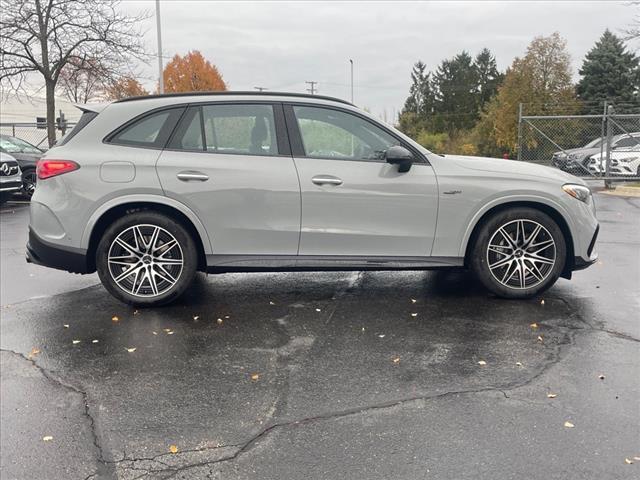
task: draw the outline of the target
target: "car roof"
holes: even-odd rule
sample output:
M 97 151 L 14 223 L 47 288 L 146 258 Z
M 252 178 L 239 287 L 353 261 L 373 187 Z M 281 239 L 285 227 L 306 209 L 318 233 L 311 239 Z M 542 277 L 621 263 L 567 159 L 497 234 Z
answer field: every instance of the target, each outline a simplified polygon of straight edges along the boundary
M 310 99 L 331 101 L 349 105 L 354 105 L 346 100 L 329 96 L 291 92 L 270 92 L 248 91 L 215 91 L 213 92 L 195 92 L 173 93 L 157 94 L 151 95 L 130 97 L 112 102 L 115 103 L 120 103 L 153 99 L 184 97 L 200 97 L 204 96 L 219 97 L 243 97 L 252 96 L 268 99 L 276 100 L 283 97 L 300 98 L 306 98 Z

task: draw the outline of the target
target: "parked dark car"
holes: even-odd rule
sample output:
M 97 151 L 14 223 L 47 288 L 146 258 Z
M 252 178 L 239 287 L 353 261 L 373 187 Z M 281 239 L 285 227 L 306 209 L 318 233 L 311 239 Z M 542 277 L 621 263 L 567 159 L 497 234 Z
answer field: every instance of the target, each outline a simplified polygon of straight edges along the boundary
M 0 135 L 0 152 L 7 153 L 16 159 L 22 172 L 22 194 L 26 197 L 30 199 L 36 186 L 36 164 L 45 151 L 21 139 L 7 135 Z

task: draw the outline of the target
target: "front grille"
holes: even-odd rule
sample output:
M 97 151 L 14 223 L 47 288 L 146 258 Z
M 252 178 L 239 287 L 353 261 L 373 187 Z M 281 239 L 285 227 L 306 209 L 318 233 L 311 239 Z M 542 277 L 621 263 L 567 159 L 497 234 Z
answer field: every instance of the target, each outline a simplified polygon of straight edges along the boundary
M 19 171 L 18 163 L 14 161 L 2 161 L 0 164 L 0 176 L 11 176 L 16 175 Z

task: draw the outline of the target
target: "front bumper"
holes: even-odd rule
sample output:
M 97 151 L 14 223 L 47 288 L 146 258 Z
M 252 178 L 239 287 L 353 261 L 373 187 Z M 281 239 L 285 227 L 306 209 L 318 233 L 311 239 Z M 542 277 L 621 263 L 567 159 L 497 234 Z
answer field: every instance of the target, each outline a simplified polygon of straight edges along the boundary
M 73 251 L 52 245 L 42 239 L 29 228 L 29 239 L 26 248 L 26 262 L 31 263 L 56 269 L 65 270 L 72 273 L 90 273 L 87 264 L 86 252 Z
M 573 271 L 585 269 L 594 264 L 598 259 L 598 254 L 594 253 L 595 245 L 599 232 L 599 225 L 597 225 L 594 233 L 588 248 L 587 253 L 588 258 L 586 259 L 580 256 L 577 256 L 574 258 Z

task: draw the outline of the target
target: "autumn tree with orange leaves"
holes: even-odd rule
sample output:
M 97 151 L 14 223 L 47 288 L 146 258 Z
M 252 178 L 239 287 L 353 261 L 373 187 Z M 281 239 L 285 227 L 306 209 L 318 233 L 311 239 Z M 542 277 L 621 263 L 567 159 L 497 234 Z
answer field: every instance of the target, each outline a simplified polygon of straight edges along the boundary
M 183 56 L 176 54 L 166 66 L 163 73 L 164 84 L 165 92 L 219 91 L 223 91 L 227 90 L 227 86 L 217 68 L 202 56 L 199 51 L 195 50 Z
M 109 85 L 105 88 L 104 95 L 107 100 L 117 100 L 137 96 L 142 96 L 149 95 L 149 93 L 135 78 L 129 77 L 122 77 Z

